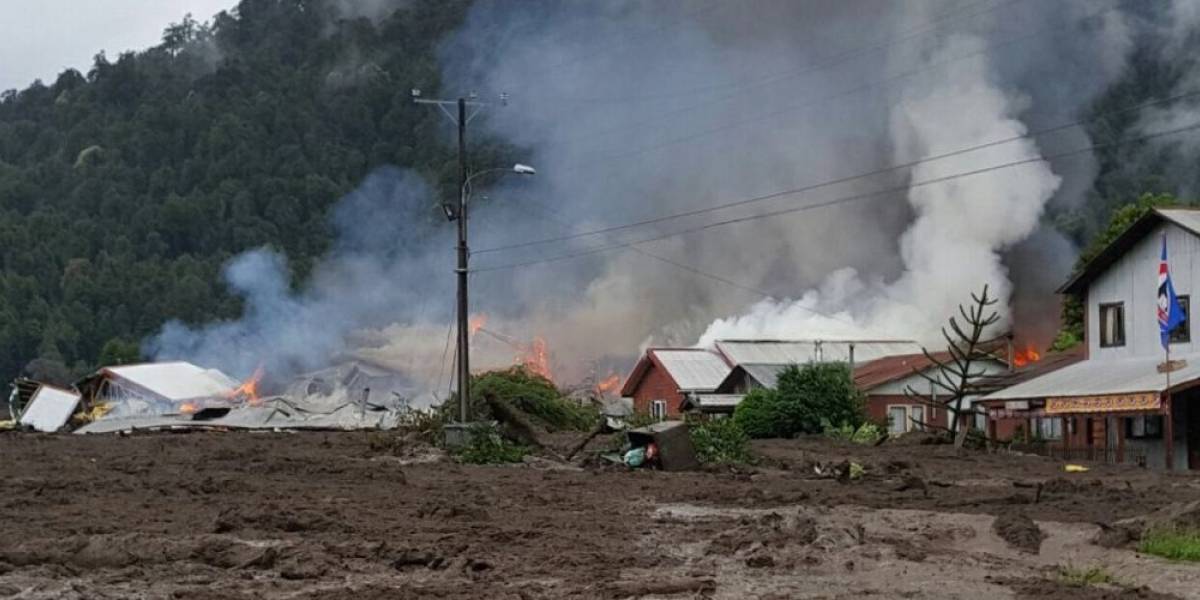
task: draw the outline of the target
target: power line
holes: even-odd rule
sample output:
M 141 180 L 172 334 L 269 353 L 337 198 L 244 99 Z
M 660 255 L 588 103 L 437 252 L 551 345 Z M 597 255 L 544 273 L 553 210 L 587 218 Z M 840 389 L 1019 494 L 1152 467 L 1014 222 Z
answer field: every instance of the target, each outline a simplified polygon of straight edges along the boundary
M 731 202 L 648 219 L 555 237 L 527 241 L 475 250 L 476 255 L 560 242 L 619 231 L 738 207 L 872 177 L 989 148 L 1065 130 L 1109 117 L 1193 97 L 1200 96 L 1200 91 L 1192 91 L 1107 112 L 1102 114 L 1015 136 L 996 140 L 871 171 Z
M 765 121 L 808 107 L 820 105 L 830 101 L 852 96 L 877 88 L 884 88 L 897 82 L 939 69 L 946 66 L 980 56 L 1004 47 L 1015 45 L 1057 31 L 1063 27 L 1050 27 L 993 45 L 974 52 L 896 74 L 881 80 L 870 82 L 824 97 L 812 99 L 769 112 L 730 122 L 707 129 L 677 137 L 655 144 L 580 160 L 557 170 L 561 173 L 574 171 L 626 158 L 632 158 L 716 134 L 739 128 L 745 125 Z M 711 104 L 709 103 L 658 115 L 647 120 L 630 125 L 593 133 L 592 137 L 602 137 L 610 134 L 645 128 L 658 122 L 662 118 Z M 1094 18 L 1117 9 L 1116 5 L 1089 15 L 1082 20 Z
M 720 221 L 636 241 L 596 247 L 578 252 L 541 259 L 500 265 L 472 270 L 475 273 L 498 271 L 566 260 L 660 240 L 723 226 L 822 208 L 890 194 L 960 179 L 972 176 L 1030 164 L 1039 163 L 1081 154 L 1102 148 L 1116 146 L 1163 137 L 1200 129 L 1200 122 L 1187 126 L 1107 144 L 1100 144 L 1043 157 L 1039 156 L 922 181 L 879 191 L 842 197 L 814 204 L 778 210 Z M 789 193 L 796 193 L 801 190 L 796 190 Z
M 738 289 L 752 293 L 767 299 L 778 301 L 779 298 L 765 291 L 755 287 L 743 284 L 684 263 L 676 261 L 641 248 L 634 244 L 630 244 L 627 249 L 652 259 L 702 277 L 725 284 Z M 555 212 L 541 204 L 534 202 L 539 209 L 538 213 L 529 210 L 527 214 L 533 214 L 557 224 L 568 230 L 574 229 L 571 225 L 556 217 Z M 854 322 L 841 317 L 798 305 L 803 310 L 812 314 L 856 326 Z

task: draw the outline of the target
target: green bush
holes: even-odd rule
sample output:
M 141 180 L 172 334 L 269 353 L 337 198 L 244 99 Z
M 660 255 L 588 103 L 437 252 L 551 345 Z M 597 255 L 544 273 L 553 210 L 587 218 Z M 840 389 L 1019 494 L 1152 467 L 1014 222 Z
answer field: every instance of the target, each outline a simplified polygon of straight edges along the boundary
M 1143 538 L 1138 547 L 1139 552 L 1160 556 L 1173 560 L 1200 562 L 1200 531 L 1177 529 L 1155 529 L 1147 533 Z
M 486 372 L 472 377 L 470 412 L 472 420 L 481 420 L 493 418 L 484 398 L 490 395 L 507 401 L 515 407 L 526 413 L 551 430 L 591 430 L 599 420 L 599 412 L 593 407 L 581 405 L 565 397 L 552 382 L 520 366 L 515 366 L 507 369 Z M 457 420 L 459 408 L 457 397 L 453 397 L 441 406 L 441 411 L 452 420 Z
M 879 441 L 886 433 L 877 424 L 867 421 L 856 427 L 846 424 L 834 426 L 827 421 L 823 423 L 824 434 L 827 437 L 862 444 L 873 444 Z
M 471 429 L 469 442 L 455 453 L 458 460 L 464 463 L 475 464 L 500 464 L 521 462 L 529 452 L 528 448 L 513 443 L 504 438 L 493 425 L 478 425 Z
M 1086 568 L 1080 568 L 1072 566 L 1060 567 L 1058 575 L 1061 582 L 1073 587 L 1086 587 L 1102 585 L 1117 585 L 1122 583 L 1102 566 L 1097 565 Z
M 742 463 L 750 462 L 749 438 L 735 420 L 727 418 L 719 419 L 688 418 L 690 438 L 697 454 L 697 458 L 704 463 L 721 464 Z
M 756 390 L 747 395 L 735 410 L 734 419 L 751 438 L 788 437 L 803 433 L 821 433 L 826 423 L 849 427 L 856 431 L 866 420 L 863 397 L 853 385 L 849 366 L 843 363 L 812 363 L 801 368 L 795 365 L 787 366 L 779 376 L 777 390 Z
M 779 437 L 783 436 L 782 419 L 779 410 L 778 394 L 773 390 L 757 389 L 748 393 L 736 407 L 733 416 L 733 420 L 748 437 L 757 439 Z

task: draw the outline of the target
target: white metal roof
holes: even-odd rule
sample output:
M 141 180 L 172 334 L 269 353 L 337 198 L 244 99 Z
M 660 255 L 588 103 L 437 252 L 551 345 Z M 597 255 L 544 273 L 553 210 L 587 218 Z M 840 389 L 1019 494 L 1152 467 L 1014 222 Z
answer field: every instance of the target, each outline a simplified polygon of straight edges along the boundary
M 221 396 L 229 393 L 240 385 L 237 381 L 215 369 L 204 369 L 188 362 L 174 362 L 152 363 L 107 368 L 106 371 L 117 377 L 133 383 L 153 393 L 173 401 L 180 401 Z
M 854 346 L 854 361 L 858 363 L 886 356 L 921 353 L 921 346 L 915 342 L 904 340 L 718 340 L 715 344 L 718 351 L 735 365 L 750 364 L 803 364 L 816 361 L 835 361 L 848 362 L 850 358 L 850 347 Z
M 1159 214 L 1178 225 L 1195 233 L 1200 234 L 1200 210 L 1190 209 L 1155 209 Z
M 60 430 L 67 423 L 80 401 L 80 395 L 70 391 L 43 385 L 35 391 L 28 405 L 20 417 L 20 423 L 41 432 L 54 432 Z
M 1085 360 L 985 396 L 982 400 L 1009 400 L 1122 394 L 1144 392 L 1160 392 L 1166 390 L 1166 376 L 1156 369 L 1163 359 L 1152 356 L 1111 360 Z M 1173 386 L 1200 379 L 1200 354 L 1190 354 L 1171 358 L 1186 361 L 1186 366 L 1169 374 Z
M 653 354 L 674 380 L 681 391 L 712 391 L 721 383 L 731 370 L 722 358 L 713 352 L 694 349 L 653 349 Z

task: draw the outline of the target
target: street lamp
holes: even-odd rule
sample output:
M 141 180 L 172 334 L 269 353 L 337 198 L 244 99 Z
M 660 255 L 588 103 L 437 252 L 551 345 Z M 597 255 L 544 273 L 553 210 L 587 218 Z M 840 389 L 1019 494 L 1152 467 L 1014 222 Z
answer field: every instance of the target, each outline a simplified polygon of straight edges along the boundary
M 466 424 L 468 419 L 469 383 L 470 373 L 469 364 L 468 281 L 467 208 L 470 185 L 473 180 L 481 176 L 492 173 L 513 174 L 532 176 L 537 171 L 529 165 L 518 163 L 510 167 L 500 167 L 481 170 L 463 178 L 457 209 L 453 210 L 447 205 L 442 206 L 449 220 L 458 220 L 457 270 L 458 286 L 457 326 L 458 330 L 458 388 L 460 403 L 460 422 Z

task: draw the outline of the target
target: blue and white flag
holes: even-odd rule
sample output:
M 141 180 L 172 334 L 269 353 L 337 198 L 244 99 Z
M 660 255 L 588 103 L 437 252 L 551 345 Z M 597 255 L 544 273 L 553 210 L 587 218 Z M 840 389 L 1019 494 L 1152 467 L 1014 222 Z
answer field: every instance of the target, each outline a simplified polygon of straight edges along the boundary
M 1178 302 L 1169 274 L 1167 252 L 1166 237 L 1165 232 L 1162 239 L 1162 248 L 1158 276 L 1157 318 L 1159 323 L 1162 346 L 1167 349 L 1169 345 L 1170 332 L 1186 320 L 1186 316 Z

